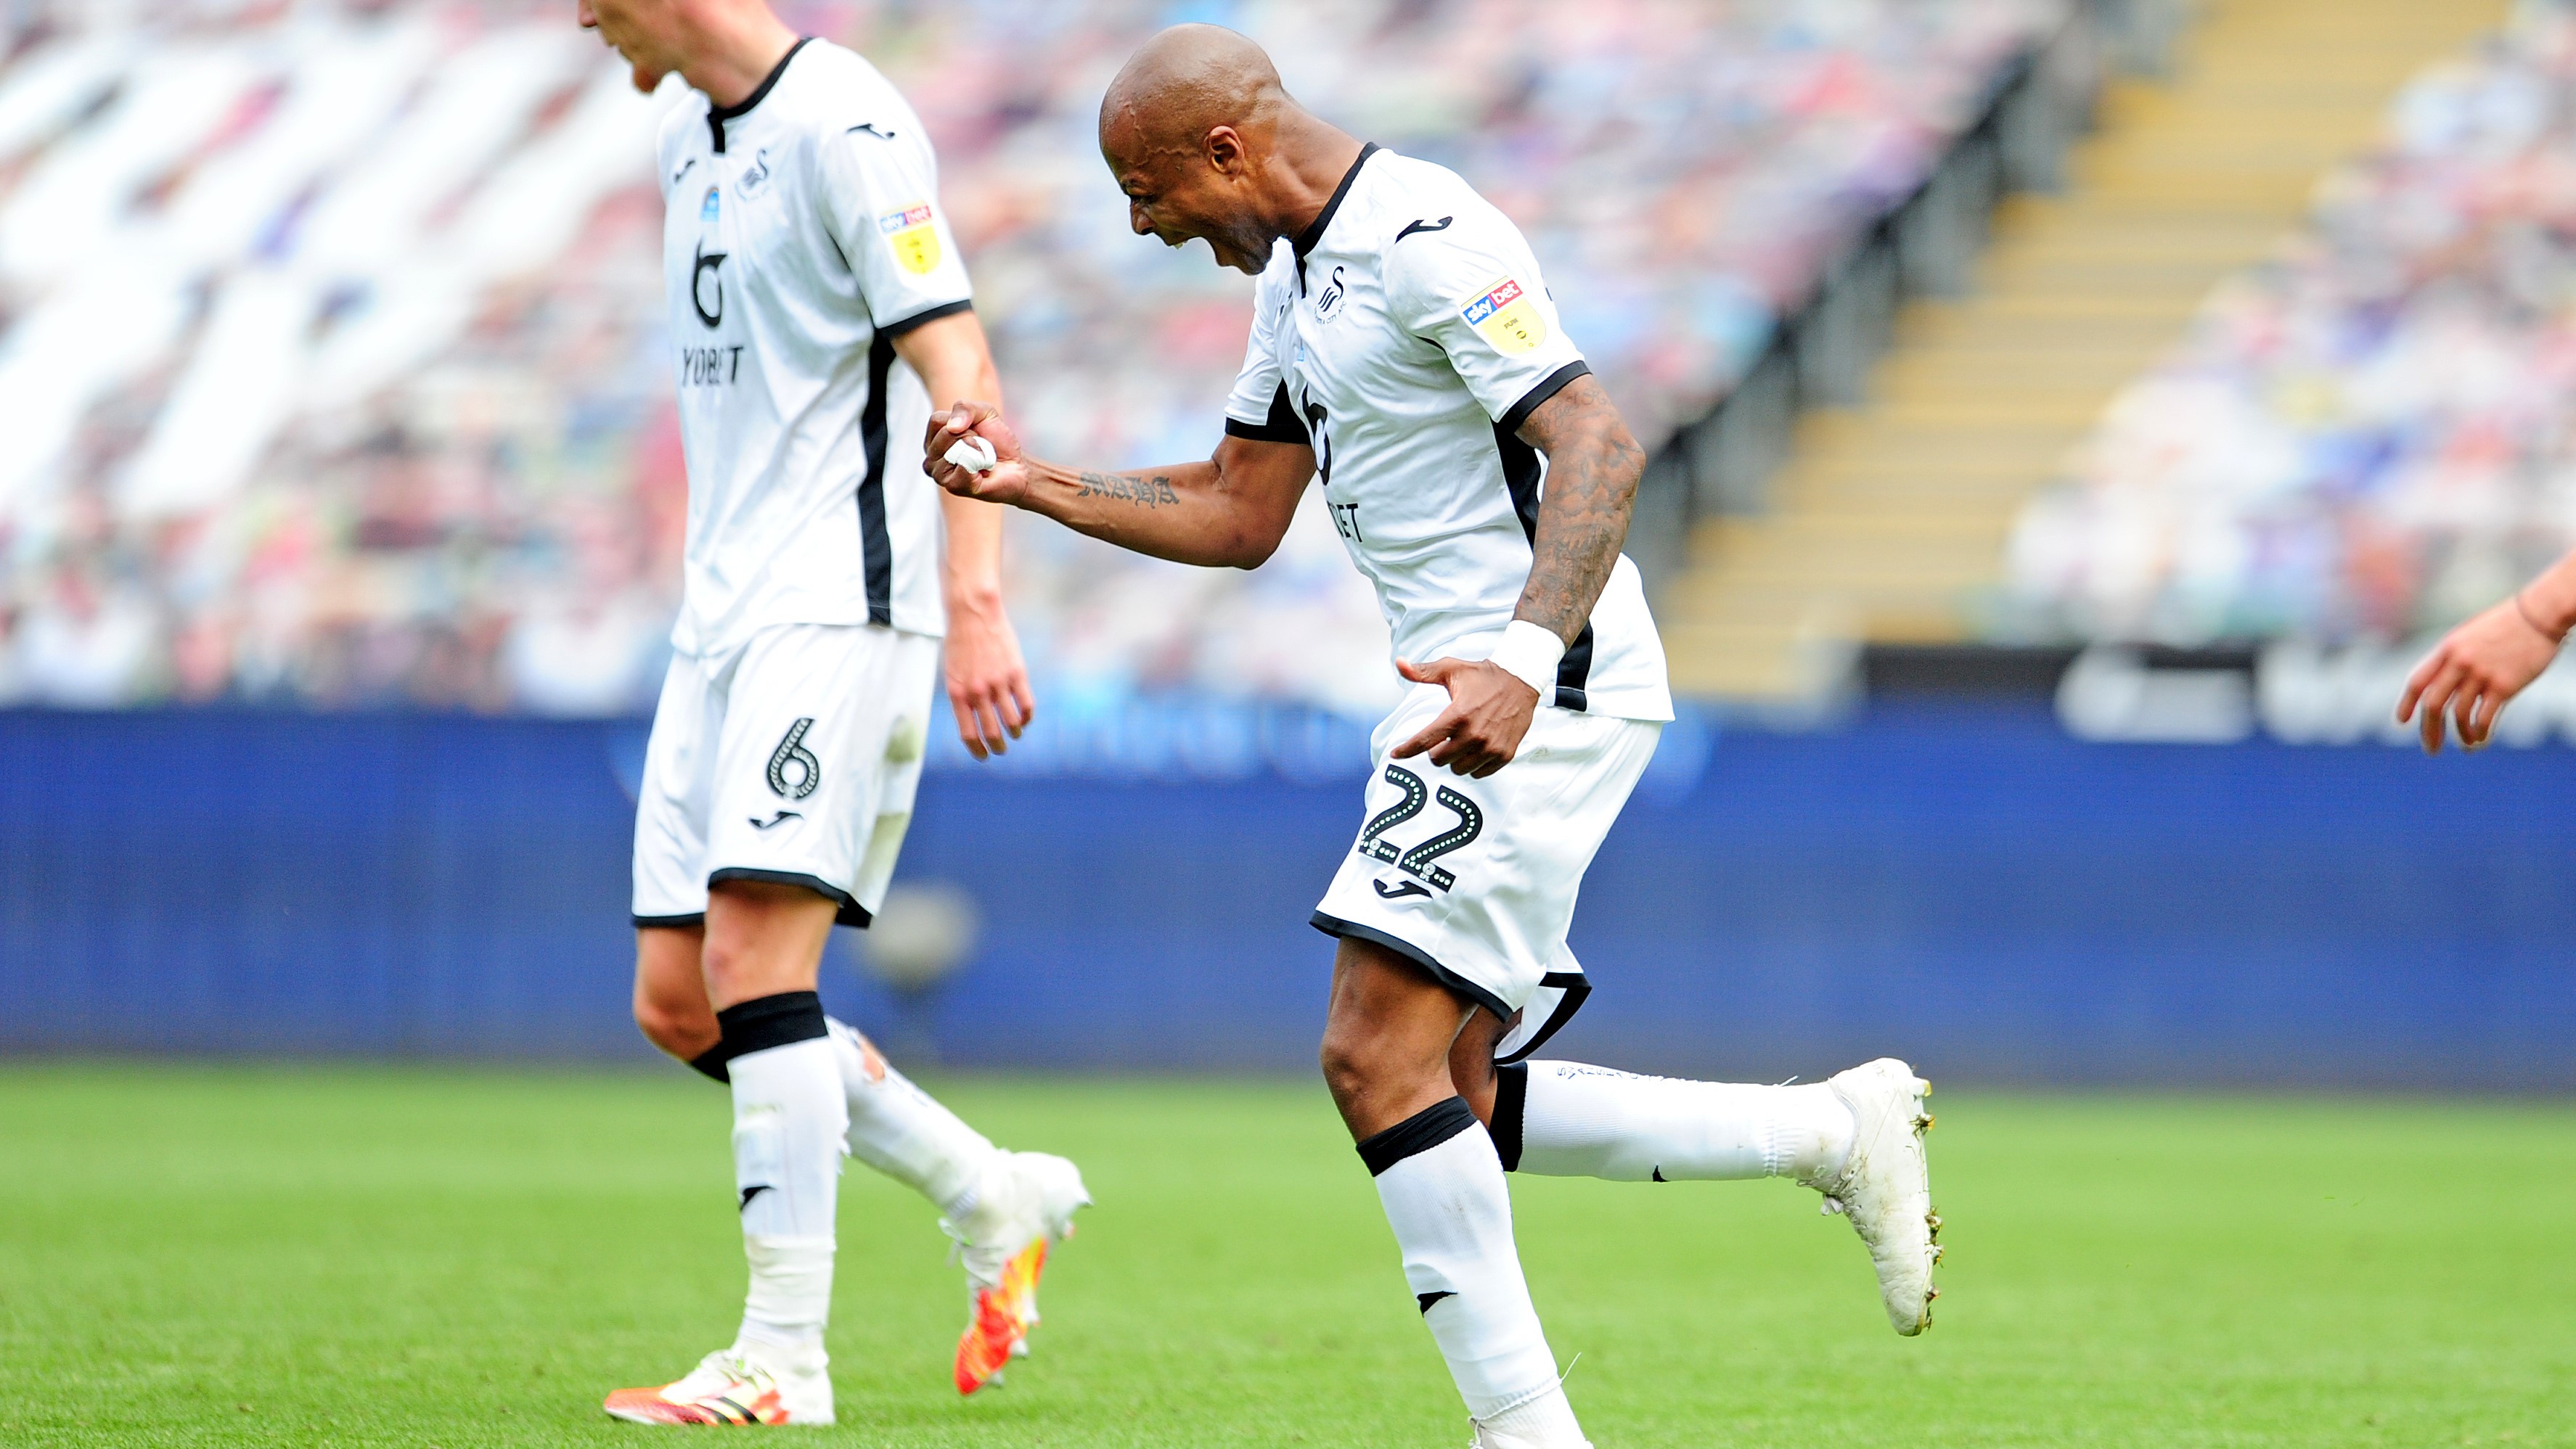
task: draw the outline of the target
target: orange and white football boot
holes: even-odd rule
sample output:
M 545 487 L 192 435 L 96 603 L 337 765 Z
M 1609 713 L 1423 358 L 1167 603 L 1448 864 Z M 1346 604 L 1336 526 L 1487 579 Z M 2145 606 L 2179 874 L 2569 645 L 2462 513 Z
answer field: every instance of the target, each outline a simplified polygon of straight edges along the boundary
M 612 1392 L 602 1406 L 611 1417 L 647 1425 L 737 1427 L 833 1424 L 835 1415 L 827 1367 L 819 1353 L 810 1367 L 777 1367 L 755 1348 L 741 1344 L 710 1354 L 686 1377 L 658 1388 L 631 1388 Z
M 1037 1288 L 1051 1245 L 1072 1235 L 1074 1213 L 1092 1202 L 1075 1165 L 1064 1158 L 1041 1153 L 1007 1153 L 997 1157 L 963 1222 L 941 1221 L 941 1228 L 955 1240 L 968 1280 L 970 1316 L 954 1360 L 954 1382 L 962 1396 L 999 1381 L 1009 1359 L 1028 1355 L 1027 1332 L 1038 1323 Z

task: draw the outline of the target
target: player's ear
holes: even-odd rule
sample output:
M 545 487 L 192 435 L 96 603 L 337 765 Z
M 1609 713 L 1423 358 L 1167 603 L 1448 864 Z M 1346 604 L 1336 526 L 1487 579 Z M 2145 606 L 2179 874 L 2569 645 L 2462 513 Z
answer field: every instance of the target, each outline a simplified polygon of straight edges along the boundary
M 1248 154 L 1242 138 L 1233 127 L 1220 125 L 1211 129 L 1203 139 L 1203 152 L 1212 168 L 1224 175 L 1232 177 L 1241 175 L 1248 168 Z

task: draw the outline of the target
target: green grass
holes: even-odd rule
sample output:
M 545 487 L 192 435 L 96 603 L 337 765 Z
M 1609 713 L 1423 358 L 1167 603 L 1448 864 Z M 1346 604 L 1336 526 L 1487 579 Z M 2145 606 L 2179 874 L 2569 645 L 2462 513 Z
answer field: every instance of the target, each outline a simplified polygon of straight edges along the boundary
M 1887 1332 L 1857 1242 L 1790 1185 L 1514 1182 L 1529 1273 L 1588 1430 L 1599 1445 L 2576 1445 L 2576 1109 L 2496 1103 L 1943 1096 L 1933 1164 L 1951 1250 L 1938 1326 L 1915 1343 Z M 0 1070 L 0 1444 L 635 1445 L 652 1436 L 596 1414 L 605 1389 L 672 1376 L 732 1334 L 741 1282 L 721 1093 L 687 1076 L 332 1070 L 42 1068 Z M 878 1445 L 1462 1445 L 1466 1426 L 1407 1291 L 1369 1183 L 1314 1085 L 980 1080 L 945 1083 L 951 1101 L 1006 1142 L 1063 1150 L 1083 1161 L 1100 1203 L 1050 1271 L 1038 1352 L 1002 1390 L 961 1402 L 946 1383 L 963 1296 L 927 1207 L 857 1167 L 845 1181 L 834 1351 L 842 1424 L 812 1441 Z

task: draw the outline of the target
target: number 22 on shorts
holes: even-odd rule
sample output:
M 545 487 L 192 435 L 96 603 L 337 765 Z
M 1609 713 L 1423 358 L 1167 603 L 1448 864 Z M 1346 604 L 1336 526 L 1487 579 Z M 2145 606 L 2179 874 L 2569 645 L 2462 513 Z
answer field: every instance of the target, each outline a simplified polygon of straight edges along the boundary
M 1452 871 L 1430 864 L 1436 857 L 1456 850 L 1474 841 L 1481 833 L 1484 821 L 1481 808 L 1465 795 L 1445 785 L 1438 788 L 1436 797 L 1417 774 L 1398 765 L 1386 765 L 1384 778 L 1403 792 L 1398 800 L 1372 818 L 1364 828 L 1356 851 L 1363 857 L 1391 864 L 1445 892 L 1457 883 Z M 1382 837 L 1386 831 L 1413 818 L 1433 800 L 1459 818 L 1457 826 L 1404 851 Z

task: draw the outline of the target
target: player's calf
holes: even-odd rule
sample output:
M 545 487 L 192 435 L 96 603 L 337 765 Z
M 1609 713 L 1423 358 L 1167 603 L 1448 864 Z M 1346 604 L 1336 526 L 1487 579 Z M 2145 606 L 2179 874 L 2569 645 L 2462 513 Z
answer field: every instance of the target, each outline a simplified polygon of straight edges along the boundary
M 728 1007 L 718 1015 L 733 1094 L 736 1189 L 750 1279 L 736 1343 L 708 1357 L 686 1377 L 659 1388 L 619 1390 L 602 1404 L 611 1416 L 650 1424 L 739 1426 L 832 1422 L 833 1410 L 824 1341 L 835 1257 L 834 1224 L 842 1142 L 848 1124 L 838 1071 L 819 999 L 810 990 L 765 996 Z
M 1803 1180 L 1841 1165 L 1850 1151 L 1856 1125 L 1851 1111 L 1829 1085 L 1781 1086 L 1706 1082 L 1639 1075 L 1576 1062 L 1540 1060 L 1497 1069 L 1491 1123 L 1506 1169 L 1537 1176 L 1577 1176 L 1619 1181 L 1741 1180 L 1782 1176 Z
M 1562 1389 L 1517 1256 L 1508 1189 L 1492 1139 L 1449 1077 L 1449 1047 L 1472 1008 L 1412 963 L 1369 941 L 1345 938 L 1338 954 L 1323 1059 L 1327 1080 L 1373 1179 L 1402 1254 L 1407 1286 L 1451 1371 L 1481 1444 L 1496 1449 L 1576 1449 L 1586 1443 Z
M 704 931 L 702 926 L 641 926 L 637 931 L 637 964 L 631 1009 L 639 1030 L 656 1048 L 719 1081 L 727 1080 L 719 1045 L 722 1034 L 708 997 L 701 963 Z
M 1538 1175 L 1662 1182 L 1787 1177 L 1826 1194 L 1826 1211 L 1846 1213 L 1870 1250 L 1891 1323 L 1909 1337 L 1929 1324 L 1933 1266 L 1940 1258 L 1921 1133 L 1932 1121 L 1921 1100 L 1930 1090 L 1904 1063 L 1886 1058 L 1840 1074 L 1827 1083 L 1794 1087 L 1699 1082 L 1637 1075 L 1573 1062 L 1539 1061 L 1498 1069 L 1493 1091 L 1492 1130 L 1505 1169 Z

